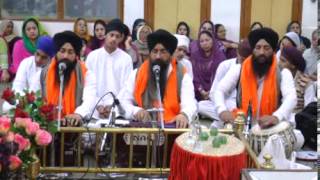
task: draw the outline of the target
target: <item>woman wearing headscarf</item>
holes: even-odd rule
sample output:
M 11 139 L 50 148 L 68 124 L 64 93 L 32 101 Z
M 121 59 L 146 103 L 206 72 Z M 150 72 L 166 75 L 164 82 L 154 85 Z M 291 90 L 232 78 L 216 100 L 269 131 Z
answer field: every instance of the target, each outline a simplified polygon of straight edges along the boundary
M 297 21 L 293 21 L 289 23 L 287 27 L 287 32 L 294 32 L 298 34 L 300 38 L 301 42 L 301 46 L 302 50 L 303 51 L 308 48 L 310 48 L 311 44 L 310 40 L 307 38 L 301 35 L 302 31 L 301 30 L 301 26 L 300 22 Z
M 34 18 L 28 18 L 28 19 L 24 21 L 22 28 L 22 39 L 18 40 L 14 45 L 12 58 L 14 60 L 9 68 L 10 73 L 15 74 L 18 68 L 20 63 L 23 59 L 33 55 L 36 51 L 36 43 L 39 37 L 39 36 L 48 34 L 44 29 L 38 20 Z
M 147 41 L 147 36 L 152 33 L 152 29 L 148 25 L 144 25 L 139 28 L 137 32 L 137 40 L 136 40 L 131 44 L 133 45 L 137 48 L 139 55 L 139 64 L 143 63 L 143 61 L 147 59 L 149 55 L 149 51 Z
M 12 61 L 12 57 L 13 49 L 15 42 L 22 38 L 20 37 L 15 34 L 14 33 L 14 25 L 12 21 L 10 20 L 3 20 L 0 25 L 0 36 L 3 37 L 6 42 L 8 51 L 8 68 L 11 65 Z
M 137 32 L 140 27 L 146 25 L 146 21 L 143 19 L 136 19 L 133 24 L 132 31 L 132 41 L 133 41 L 137 40 Z
M 83 18 L 77 18 L 74 24 L 73 31 L 82 39 L 86 42 L 90 42 L 91 38 L 91 37 L 88 31 L 87 21 Z
M 194 83 L 196 99 L 199 101 L 208 100 L 209 98 L 209 93 L 212 83 L 214 79 L 216 70 L 219 64 L 226 59 L 225 55 L 220 49 L 217 41 L 212 34 L 208 31 L 204 30 L 199 33 L 199 39 L 196 45 L 191 53 L 190 59 L 192 63 L 193 73 L 193 78 L 194 76 L 193 83 Z
M 103 20 L 99 19 L 94 22 L 94 35 L 93 37 L 86 48 L 85 52 L 85 56 L 87 56 L 90 52 L 103 46 L 104 45 L 106 29 L 106 24 Z
M 222 42 L 224 48 L 224 52 L 227 59 L 229 59 L 237 57 L 237 53 L 238 43 L 232 42 L 234 41 L 228 40 L 226 38 L 226 31 L 225 27 L 221 24 L 215 24 L 215 31 L 216 39 L 220 40 L 220 42 Z
M 14 30 L 14 25 L 12 21 L 10 20 L 3 20 L 0 25 L 0 36 L 1 36 L 6 40 L 7 44 L 11 44 L 9 43 L 14 40 L 16 38 L 21 38 L 19 37 L 15 34 L 13 30 Z
M 198 38 L 199 38 L 199 34 L 203 31 L 207 31 L 213 35 L 214 35 L 214 26 L 213 22 L 209 20 L 206 20 L 202 22 L 199 28 L 198 34 Z M 191 42 L 189 48 L 190 50 L 189 51 L 191 55 L 193 52 L 193 51 L 197 51 L 198 50 L 198 46 L 199 42 L 198 40 L 195 40 Z M 222 48 L 221 47 L 221 51 L 223 49 L 222 45 L 223 47 L 222 43 L 219 43 Z

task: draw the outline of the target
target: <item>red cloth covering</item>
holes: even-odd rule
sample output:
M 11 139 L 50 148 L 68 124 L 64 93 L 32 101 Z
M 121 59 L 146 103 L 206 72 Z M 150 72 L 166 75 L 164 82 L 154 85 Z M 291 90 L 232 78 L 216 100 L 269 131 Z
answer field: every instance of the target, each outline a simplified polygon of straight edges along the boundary
M 245 168 L 247 163 L 246 162 L 246 153 L 244 152 L 238 155 L 218 157 L 202 155 L 190 152 L 183 149 L 175 143 L 172 150 L 170 168 L 170 173 L 169 180 L 240 180 L 241 176 L 241 169 Z

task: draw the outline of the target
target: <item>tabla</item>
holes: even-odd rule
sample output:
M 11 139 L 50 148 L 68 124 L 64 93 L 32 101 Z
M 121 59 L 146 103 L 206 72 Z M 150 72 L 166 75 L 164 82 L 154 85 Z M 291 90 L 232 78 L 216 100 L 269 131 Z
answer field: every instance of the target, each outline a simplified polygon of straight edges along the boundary
M 275 134 L 278 134 L 281 138 L 285 150 L 286 158 L 290 157 L 292 152 L 294 148 L 294 146 L 297 140 L 294 134 L 293 129 L 289 122 L 285 121 L 283 121 L 272 127 L 271 128 L 265 129 L 261 129 L 259 125 L 258 124 L 252 127 L 249 139 L 250 146 L 257 155 L 261 152 L 269 137 Z

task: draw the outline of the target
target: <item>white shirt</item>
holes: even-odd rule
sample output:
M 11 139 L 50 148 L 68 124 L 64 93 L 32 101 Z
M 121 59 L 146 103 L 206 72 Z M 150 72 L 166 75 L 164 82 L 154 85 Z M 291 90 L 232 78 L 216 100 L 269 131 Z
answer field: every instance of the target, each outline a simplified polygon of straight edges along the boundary
M 180 62 L 184 65 L 186 69 L 188 74 L 190 75 L 191 79 L 193 79 L 193 74 L 192 65 L 190 61 L 191 60 L 189 60 L 185 58 L 182 59 L 178 62 Z
M 15 78 L 13 82 L 12 89 L 16 92 L 23 93 L 23 90 L 27 90 L 35 92 L 41 89 L 40 80 L 40 76 L 42 68 L 41 67 L 37 67 L 35 61 L 35 56 L 31 56 L 26 58 L 20 63 Z
M 296 89 L 295 91 L 294 81 L 292 75 L 290 71 L 284 68 L 281 72 L 281 79 L 280 88 L 282 96 L 282 100 L 281 98 L 282 103 L 281 105 L 272 115 L 277 117 L 280 121 L 284 120 L 288 120 L 290 115 L 295 107 L 297 102 Z M 225 99 L 226 95 L 235 89 L 236 89 L 237 83 L 239 79 L 241 68 L 241 66 L 235 66 L 231 69 L 230 69 L 226 75 L 221 81 L 218 85 L 217 89 L 214 95 L 214 99 L 217 106 L 217 111 L 219 115 L 222 112 L 227 110 L 227 107 L 225 105 Z M 258 89 L 263 89 L 263 83 L 260 83 Z M 260 102 L 257 103 L 260 104 Z
M 216 71 L 215 79 L 214 80 L 211 87 L 210 92 L 209 98 L 213 103 L 216 110 L 216 104 L 214 100 L 214 95 L 217 88 L 219 82 L 221 82 L 221 81 L 230 69 L 234 66 L 241 66 L 241 64 L 237 64 L 237 58 L 231 58 L 233 59 L 226 60 L 220 63 Z M 235 108 L 236 108 L 236 89 L 234 89 L 230 94 L 226 96 L 225 104 L 228 110 L 230 111 Z M 215 114 L 212 116 L 216 119 L 220 119 L 218 114 L 215 110 Z
M 93 110 L 94 106 L 96 102 L 96 85 L 97 85 L 95 76 L 93 72 L 89 70 L 86 73 L 84 86 L 82 100 L 82 104 L 76 108 L 75 112 L 73 112 L 79 114 L 83 117 L 87 116 L 85 115 L 90 115 Z
M 196 101 L 194 93 L 194 88 L 192 80 L 190 76 L 186 74 L 183 77 L 181 85 L 180 106 L 180 111 L 185 113 L 188 117 L 189 123 L 192 119 L 192 116 L 196 113 L 197 109 Z M 125 87 L 124 88 L 119 95 L 119 98 L 126 111 L 125 118 L 128 119 L 134 119 L 134 115 L 140 110 L 143 108 L 137 106 L 134 102 L 134 93 L 136 78 L 137 69 L 135 69 L 130 75 Z M 168 74 L 169 75 L 172 70 L 172 67 L 170 63 Z
M 133 69 L 132 60 L 130 56 L 122 50 L 118 48 L 113 52 L 111 54 L 106 51 L 104 47 L 102 47 L 93 51 L 87 56 L 86 63 L 88 69 L 94 73 L 97 80 L 97 88 L 96 95 L 98 99 L 100 98 L 108 92 L 113 92 L 114 95 L 117 96 L 121 89 L 126 85 L 126 81 Z M 112 99 L 111 96 L 106 96 L 103 100 L 101 104 L 108 105 L 112 103 Z
M 315 72 L 317 72 L 317 65 L 320 55 L 319 57 L 319 52 L 317 52 L 317 48 L 310 48 L 306 50 L 305 50 L 303 54 L 303 56 L 306 62 L 306 66 L 305 73 L 309 75 L 311 75 Z

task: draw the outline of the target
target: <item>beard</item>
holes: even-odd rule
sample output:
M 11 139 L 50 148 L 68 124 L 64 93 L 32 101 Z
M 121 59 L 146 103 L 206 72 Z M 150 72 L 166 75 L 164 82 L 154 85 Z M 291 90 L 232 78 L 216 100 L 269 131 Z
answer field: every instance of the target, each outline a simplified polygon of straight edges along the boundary
M 56 67 L 55 72 L 57 79 L 57 83 L 61 84 L 60 83 L 59 72 L 59 64 L 64 63 L 66 64 L 66 68 L 64 72 L 63 71 L 64 79 L 64 83 L 63 83 L 65 87 L 69 82 L 71 77 L 71 74 L 75 68 L 75 67 L 77 63 L 77 61 L 72 61 L 68 59 L 64 58 L 66 59 L 60 59 L 62 60 L 58 61 Z
M 153 68 L 155 65 L 159 65 L 160 66 L 159 81 L 160 90 L 161 98 L 163 101 L 167 79 L 167 74 L 169 63 L 169 61 L 164 61 L 160 59 L 155 59 L 157 60 L 151 61 L 150 70 L 151 78 L 151 82 L 156 88 L 156 76 L 154 72 L 153 74 Z
M 260 77 L 263 77 L 269 70 L 272 64 L 273 57 L 271 56 L 268 57 L 264 55 L 256 56 L 253 54 L 252 64 L 254 72 L 254 73 Z M 264 59 L 263 64 L 262 61 L 261 63 L 262 59 Z

